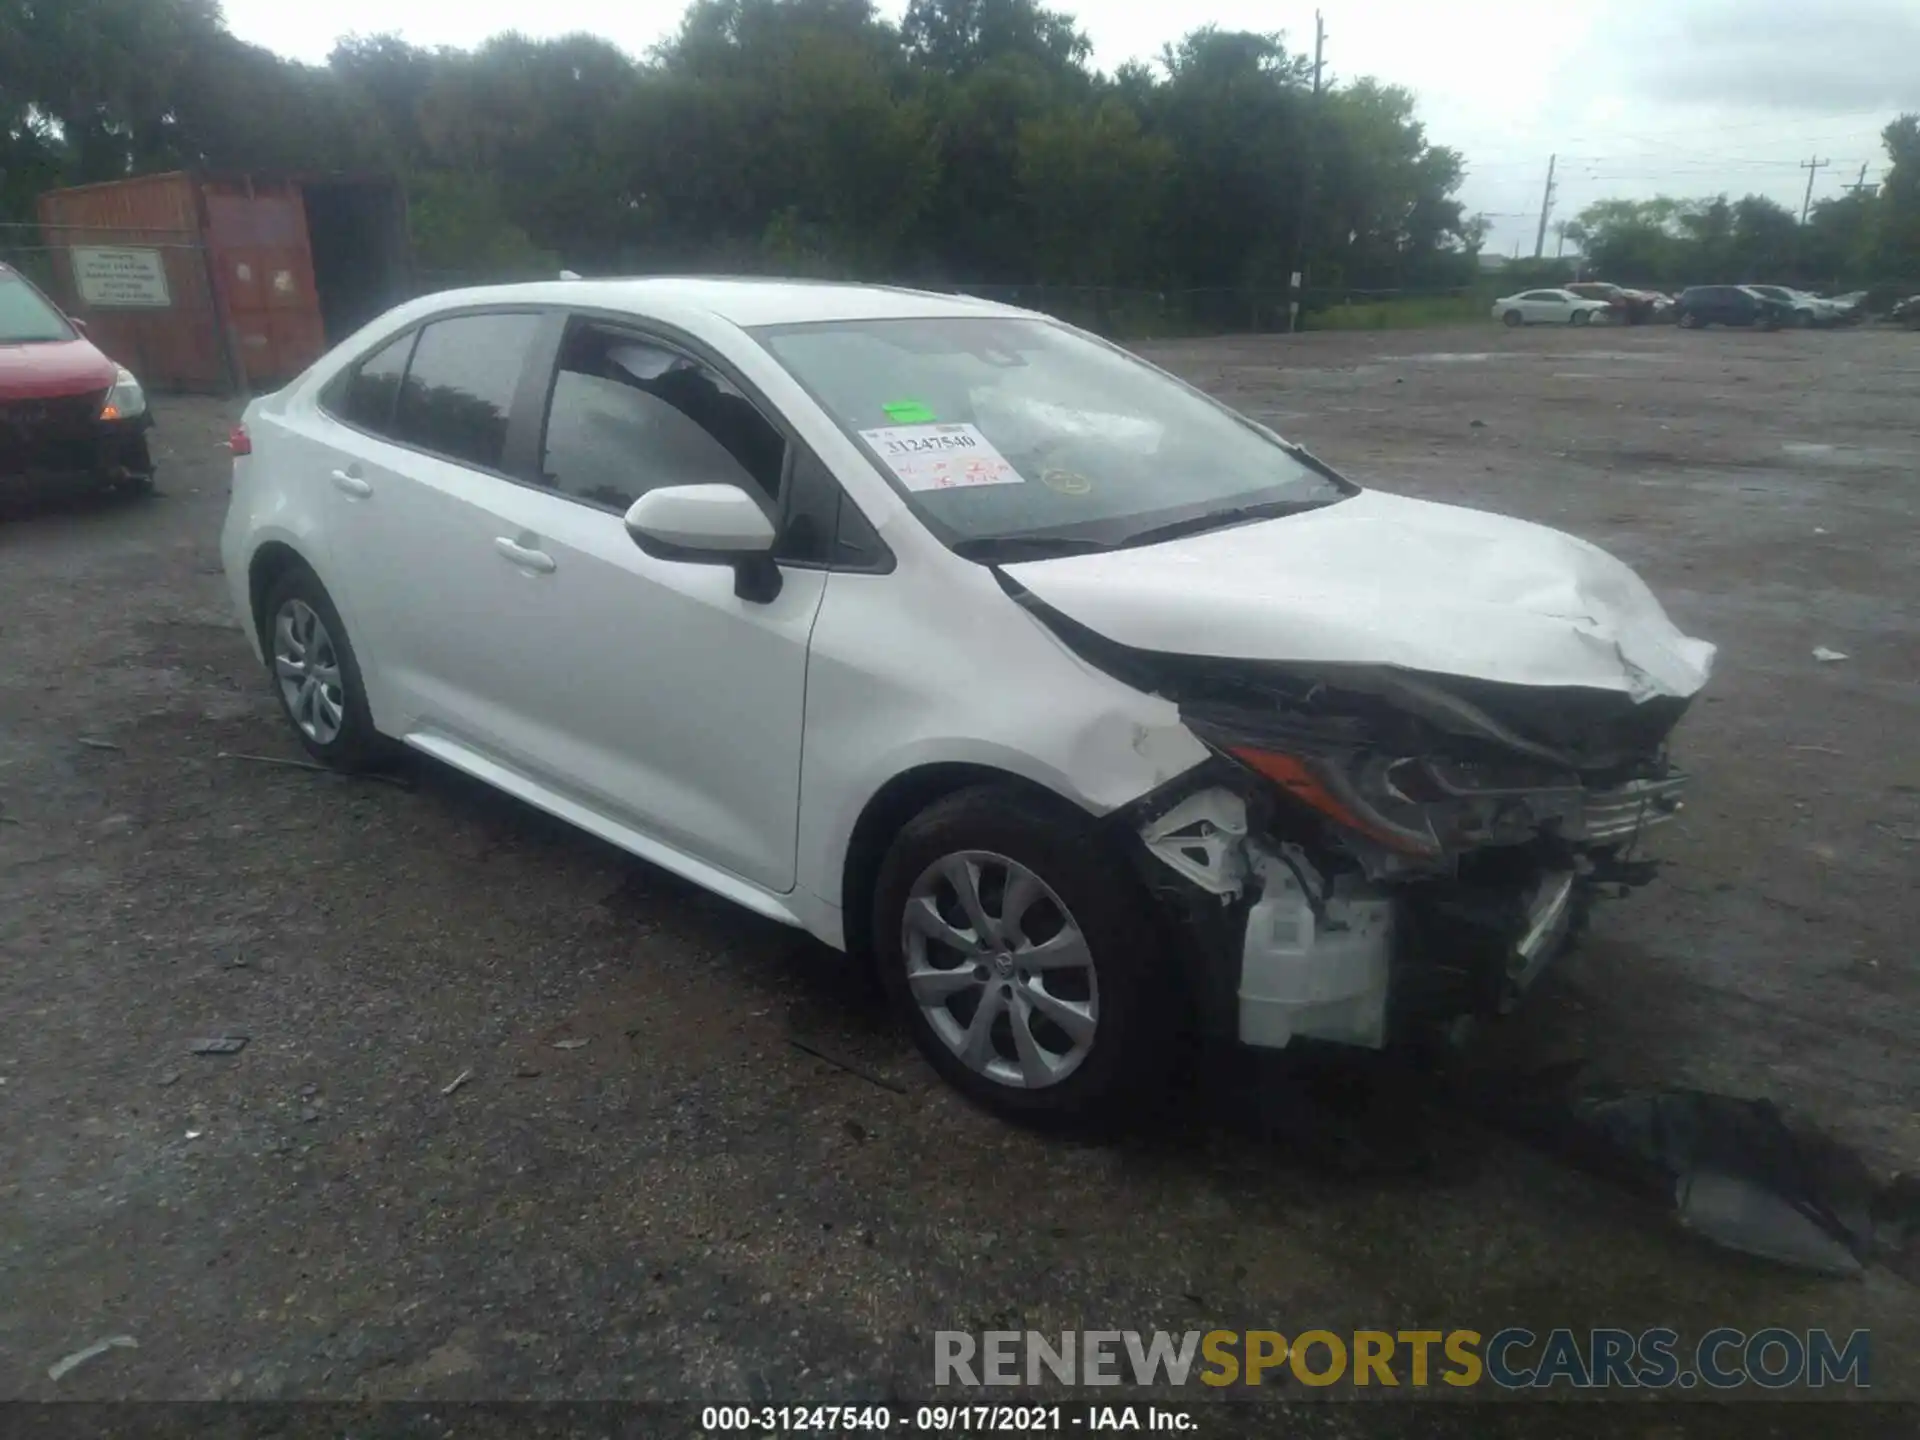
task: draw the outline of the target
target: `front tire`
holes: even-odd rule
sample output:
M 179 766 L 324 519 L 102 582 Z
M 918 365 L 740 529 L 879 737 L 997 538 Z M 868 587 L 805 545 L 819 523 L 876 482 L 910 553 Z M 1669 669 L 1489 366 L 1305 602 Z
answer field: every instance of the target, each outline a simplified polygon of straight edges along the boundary
M 1583 310 L 1574 312 L 1570 318 L 1570 324 L 1577 326 L 1583 326 L 1591 323 L 1593 313 Z
M 876 887 L 872 934 L 882 983 L 922 1053 L 940 1075 L 972 1100 L 1013 1119 L 1103 1129 L 1123 1119 L 1165 1076 L 1176 1013 L 1151 917 L 1126 865 L 1069 806 L 1008 784 L 968 788 L 932 805 L 901 830 L 884 862 Z
M 1695 329 L 1704 328 L 1703 323 L 1697 315 L 1690 311 L 1682 311 L 1677 320 L 1679 327 L 1685 329 Z
M 367 769 L 381 760 L 385 748 L 372 722 L 357 657 L 337 610 L 317 576 L 303 564 L 290 567 L 270 586 L 261 613 L 263 649 L 281 708 L 305 750 L 323 765 L 349 772 Z

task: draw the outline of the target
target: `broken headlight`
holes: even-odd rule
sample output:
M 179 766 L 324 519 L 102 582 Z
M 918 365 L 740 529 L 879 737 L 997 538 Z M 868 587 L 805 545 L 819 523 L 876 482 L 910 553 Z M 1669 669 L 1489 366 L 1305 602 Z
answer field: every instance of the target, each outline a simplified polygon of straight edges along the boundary
M 1490 763 L 1426 756 L 1389 756 L 1367 751 L 1290 754 L 1237 743 L 1226 748 L 1228 754 L 1334 824 L 1402 854 L 1434 857 L 1459 848 L 1526 842 L 1552 823 L 1577 827 L 1585 798 L 1577 777 L 1529 761 Z

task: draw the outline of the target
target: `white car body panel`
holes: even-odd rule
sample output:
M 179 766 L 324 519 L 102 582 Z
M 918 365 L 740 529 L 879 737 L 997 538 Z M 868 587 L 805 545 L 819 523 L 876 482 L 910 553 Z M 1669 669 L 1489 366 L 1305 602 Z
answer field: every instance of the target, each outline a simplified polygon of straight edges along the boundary
M 894 777 L 924 765 L 956 762 L 989 767 L 1032 781 L 1097 815 L 1119 808 L 1196 765 L 1210 753 L 1179 720 L 1177 706 L 1126 686 L 1087 665 L 1005 594 L 988 570 L 942 551 L 952 567 L 901 564 L 890 576 L 833 575 L 815 630 L 808 686 L 800 846 L 802 884 L 838 905 L 847 844 L 867 802 Z
M 1592 687 L 1648 695 L 1691 695 L 1707 681 L 1714 647 L 1680 634 L 1639 576 L 1597 547 L 1546 527 L 1485 512 L 1369 491 L 1318 510 L 1137 548 L 1008 565 L 1006 572 L 1040 599 L 1108 638 L 1141 649 L 1261 660 L 1385 665 L 1522 685 Z

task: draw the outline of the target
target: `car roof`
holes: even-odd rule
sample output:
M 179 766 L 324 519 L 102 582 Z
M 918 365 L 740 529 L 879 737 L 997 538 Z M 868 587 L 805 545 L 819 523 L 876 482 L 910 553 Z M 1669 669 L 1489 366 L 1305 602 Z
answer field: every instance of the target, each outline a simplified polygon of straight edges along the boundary
M 971 297 L 891 286 L 759 277 L 653 276 L 626 278 L 567 279 L 442 292 L 429 297 L 434 307 L 483 303 L 537 303 L 662 313 L 697 312 L 744 327 L 839 320 L 997 315 L 1026 317 L 1030 312 Z

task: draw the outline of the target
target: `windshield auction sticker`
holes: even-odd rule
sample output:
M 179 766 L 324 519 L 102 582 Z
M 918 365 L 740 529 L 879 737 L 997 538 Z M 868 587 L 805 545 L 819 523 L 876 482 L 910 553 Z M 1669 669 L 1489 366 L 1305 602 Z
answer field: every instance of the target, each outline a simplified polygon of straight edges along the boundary
M 1025 480 L 973 424 L 906 425 L 862 430 L 860 434 L 910 492 L 1020 483 Z

